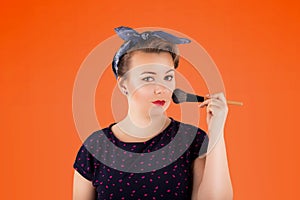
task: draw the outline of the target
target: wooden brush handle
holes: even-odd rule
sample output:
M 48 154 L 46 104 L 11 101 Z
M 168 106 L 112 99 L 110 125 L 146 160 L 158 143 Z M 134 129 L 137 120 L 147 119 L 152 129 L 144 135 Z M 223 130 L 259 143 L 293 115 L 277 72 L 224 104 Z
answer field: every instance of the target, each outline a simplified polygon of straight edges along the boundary
M 242 106 L 244 104 L 241 102 L 237 101 L 227 100 L 227 104 L 234 105 Z
M 231 100 L 227 100 L 227 104 L 232 105 L 243 106 L 243 102 L 235 101 Z M 210 99 L 205 97 L 204 99 L 207 100 L 205 99 Z

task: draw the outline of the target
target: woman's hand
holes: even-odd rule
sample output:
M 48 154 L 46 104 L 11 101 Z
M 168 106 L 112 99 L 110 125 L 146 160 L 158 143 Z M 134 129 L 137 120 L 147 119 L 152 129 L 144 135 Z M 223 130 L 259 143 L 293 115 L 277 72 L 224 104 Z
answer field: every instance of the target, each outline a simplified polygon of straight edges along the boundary
M 198 106 L 201 108 L 207 105 L 207 117 L 208 131 L 211 137 L 211 134 L 217 135 L 225 133 L 224 132 L 224 127 L 228 111 L 228 109 L 226 99 L 223 92 L 219 92 L 221 93 L 216 93 L 209 95 L 206 96 L 207 99 Z

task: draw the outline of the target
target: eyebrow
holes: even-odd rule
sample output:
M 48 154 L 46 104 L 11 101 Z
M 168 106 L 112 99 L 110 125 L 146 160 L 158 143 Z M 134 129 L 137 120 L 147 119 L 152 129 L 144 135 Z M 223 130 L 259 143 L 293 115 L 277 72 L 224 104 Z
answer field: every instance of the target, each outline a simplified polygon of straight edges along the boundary
M 151 71 L 147 71 L 142 73 L 139 75 L 148 74 L 152 74 L 156 75 L 156 73 Z M 174 69 L 171 69 L 167 71 L 166 74 L 169 72 L 174 71 L 176 71 Z

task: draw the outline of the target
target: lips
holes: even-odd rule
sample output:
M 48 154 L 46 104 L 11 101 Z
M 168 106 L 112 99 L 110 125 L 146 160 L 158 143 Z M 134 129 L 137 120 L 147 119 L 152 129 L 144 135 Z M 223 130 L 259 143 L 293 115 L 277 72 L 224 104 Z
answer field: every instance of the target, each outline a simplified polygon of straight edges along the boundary
M 159 106 L 163 106 L 165 103 L 165 101 L 163 100 L 159 100 L 152 102 L 152 103 Z

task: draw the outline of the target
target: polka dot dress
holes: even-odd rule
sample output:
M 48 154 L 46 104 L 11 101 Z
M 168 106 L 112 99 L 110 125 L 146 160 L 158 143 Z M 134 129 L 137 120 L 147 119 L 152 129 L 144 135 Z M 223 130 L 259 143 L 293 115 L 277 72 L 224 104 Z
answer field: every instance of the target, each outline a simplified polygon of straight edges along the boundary
M 171 122 L 166 129 L 151 139 L 145 142 L 121 142 L 113 133 L 111 128 L 115 123 L 106 128 L 95 132 L 89 136 L 79 150 L 73 166 L 80 174 L 92 183 L 96 191 L 96 195 L 95 199 L 101 200 L 118 199 L 142 200 L 171 199 L 190 200 L 192 191 L 193 180 L 192 173 L 192 163 L 199 155 L 206 152 L 208 144 L 208 137 L 204 131 L 194 126 L 177 121 L 170 117 Z M 131 153 L 140 153 L 137 155 L 144 155 L 154 153 L 150 158 L 145 156 L 145 161 L 139 158 L 138 162 L 131 161 L 125 156 Z M 173 144 L 175 140 L 182 141 L 189 136 L 193 131 L 195 133 L 189 145 L 182 142 Z M 152 166 L 160 162 L 168 161 L 168 163 L 162 167 L 150 170 Z M 104 148 L 110 145 L 123 151 L 122 155 L 113 148 Z M 164 150 L 167 146 L 169 150 L 166 154 Z M 176 151 L 179 156 L 174 157 Z M 121 171 L 124 166 L 126 170 Z M 128 168 L 128 164 L 133 167 Z M 132 170 L 128 173 L 128 169 Z M 131 162 L 135 163 L 134 166 Z

